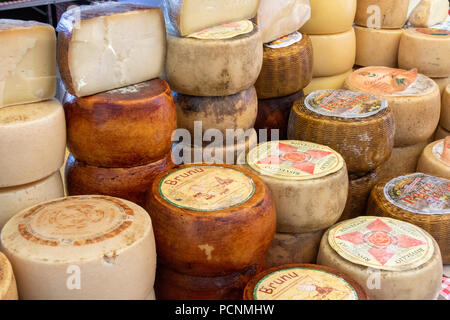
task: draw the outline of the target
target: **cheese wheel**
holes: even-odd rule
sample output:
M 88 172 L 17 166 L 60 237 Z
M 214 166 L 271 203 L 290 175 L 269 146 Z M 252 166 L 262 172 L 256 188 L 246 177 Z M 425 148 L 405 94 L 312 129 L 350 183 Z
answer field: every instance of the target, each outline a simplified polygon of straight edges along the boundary
M 12 267 L 5 255 L 0 252 L 0 300 L 18 300 L 17 286 Z
M 307 95 L 313 92 L 318 90 L 329 89 L 338 89 L 342 88 L 343 85 L 345 80 L 353 71 L 351 68 L 350 70 L 338 75 L 326 77 L 314 77 L 308 86 L 303 89 L 304 94 Z
M 450 164 L 447 159 L 448 158 L 443 156 L 443 151 L 445 147 L 445 144 L 443 139 L 432 142 L 423 151 L 419 159 L 417 167 L 417 172 L 422 172 L 430 175 L 439 176 L 450 180 Z
M 395 29 L 391 30 L 387 29 L 378 29 L 355 26 L 356 42 L 356 64 L 360 66 L 376 66 L 397 67 L 398 55 L 398 50 L 401 37 L 403 30 L 401 29 Z
M 33 205 L 50 200 L 62 197 L 64 196 L 64 187 L 60 172 L 61 171 L 57 171 L 50 176 L 35 182 L 19 186 L 3 188 L 0 188 L 0 231 L 4 224 L 15 214 Z
M 448 85 L 447 85 L 442 95 L 441 112 L 439 126 L 447 130 L 450 130 L 450 84 Z
M 312 44 L 310 38 L 305 34 L 296 32 L 270 43 L 264 45 L 263 59 L 263 63 L 261 71 L 255 85 L 259 99 L 265 99 L 281 97 L 289 95 L 299 91 L 308 85 L 312 78 L 313 60 Z M 295 41 L 294 44 L 288 44 Z
M 447 136 L 450 136 L 450 132 L 446 130 L 440 126 L 439 125 L 435 133 L 434 140 L 438 140 L 443 139 Z
M 270 245 L 275 233 L 276 221 L 275 207 L 269 190 L 261 179 L 248 170 L 230 165 L 184 165 L 157 176 L 147 195 L 146 208 L 153 220 L 158 251 L 158 263 L 180 273 L 204 277 L 211 276 L 221 276 L 242 270 L 258 262 Z
M 334 269 L 323 266 L 308 264 L 287 264 L 266 270 L 254 277 L 247 285 L 244 291 L 244 300 L 368 300 L 369 298 L 359 284 L 348 276 Z
M 277 215 L 277 232 L 286 233 L 308 233 L 324 229 L 335 223 L 342 214 L 348 194 L 348 177 L 345 162 L 340 154 L 328 147 L 308 142 L 292 140 L 281 140 L 262 143 L 251 149 L 247 156 L 246 165 L 265 182 L 273 194 Z
M 258 102 L 255 87 L 251 87 L 236 94 L 222 97 L 199 97 L 186 95 L 174 92 L 173 95 L 176 107 L 177 113 L 178 128 L 182 128 L 187 129 L 194 137 L 195 133 L 195 121 L 201 121 L 201 125 L 200 129 L 203 134 L 210 129 L 216 129 L 225 134 L 227 129 L 241 129 L 245 130 L 253 128 L 256 118 L 258 110 Z
M 31 207 L 14 216 L 5 226 L 0 234 L 2 250 L 9 259 L 15 272 L 20 298 L 26 300 L 83 299 L 87 300 L 96 299 L 143 299 L 153 287 L 156 267 L 156 254 L 152 223 L 146 211 L 133 203 L 122 199 L 104 196 L 79 196 L 58 199 Z
M 436 83 L 439 87 L 442 96 L 446 90 L 446 88 L 450 83 L 450 76 L 442 78 L 432 78 Z
M 413 9 L 409 18 L 409 22 L 412 26 L 417 27 L 430 27 L 442 22 L 446 20 L 448 16 L 449 5 L 448 0 L 421 0 L 419 4 Z
M 66 141 L 66 130 L 64 113 L 63 109 L 58 101 L 55 99 L 48 101 L 14 106 L 0 109 L 0 162 L 0 188 L 21 185 L 36 181 L 42 179 L 59 170 L 63 163 Z
M 360 26 L 381 29 L 398 29 L 403 27 L 407 20 L 408 9 L 410 0 L 358 0 L 355 21 L 356 25 Z
M 394 114 L 394 120 L 396 128 L 394 146 L 399 147 L 412 145 L 426 140 L 432 136 L 437 126 L 439 120 L 440 106 L 440 96 L 439 89 L 436 83 L 429 78 L 421 74 L 417 74 L 415 70 L 408 71 L 384 67 L 368 67 L 355 70 L 346 80 L 344 84 L 344 88 L 349 90 L 366 92 L 375 95 L 387 101 Z
M 368 216 L 370 217 L 361 217 L 341 222 L 329 229 L 324 235 L 321 242 L 318 257 L 318 264 L 330 267 L 348 275 L 360 284 L 372 300 L 427 300 L 436 299 L 439 294 L 443 270 L 439 247 L 434 239 L 425 231 L 413 225 L 399 220 Z
M 393 148 L 395 131 L 393 114 L 385 101 L 372 95 L 343 90 L 322 90 L 311 93 L 305 98 L 295 102 L 290 116 L 288 128 L 288 138 L 298 140 L 309 141 L 320 144 L 326 145 L 340 153 L 345 161 L 349 172 L 365 172 L 373 170 L 386 161 L 390 156 Z
M 367 214 L 377 216 L 388 217 L 405 221 L 418 226 L 430 233 L 436 240 L 440 248 L 443 262 L 446 264 L 450 263 L 450 211 L 447 204 L 448 191 L 450 187 L 450 181 L 444 178 L 427 175 L 423 173 L 415 173 L 413 174 L 397 177 L 389 181 L 383 181 L 377 184 L 372 191 L 368 203 Z
M 356 40 L 354 28 L 350 28 L 348 31 L 341 33 L 329 35 L 310 35 L 313 47 L 313 59 L 314 63 L 313 68 L 313 77 L 325 77 L 339 75 L 351 69 L 355 63 L 356 51 Z
M 430 77 L 446 77 L 450 76 L 450 31 L 439 29 L 411 28 L 404 31 L 400 41 L 398 55 L 398 63 L 400 68 L 407 69 L 417 68 L 420 73 Z
M 263 56 L 263 50 L 260 31 L 254 26 L 253 31 L 226 39 L 201 39 L 189 37 L 180 37 L 168 34 L 167 43 L 166 76 L 170 85 L 171 89 L 179 93 L 196 96 L 222 96 L 231 95 L 247 89 L 255 84 L 262 66 Z
M 75 159 L 73 155 L 69 155 L 65 170 L 66 184 L 68 195 L 88 195 L 93 194 L 106 195 L 125 199 L 144 207 L 145 201 L 145 194 L 152 184 L 157 175 L 173 167 L 174 165 L 171 160 L 171 154 L 167 153 L 164 158 L 155 162 L 142 166 L 126 168 L 110 168 L 91 166 Z
M 271 246 L 266 253 L 266 265 L 268 268 L 293 263 L 315 263 L 318 251 L 320 241 L 325 230 L 321 230 L 313 232 L 300 234 L 288 233 L 276 233 Z

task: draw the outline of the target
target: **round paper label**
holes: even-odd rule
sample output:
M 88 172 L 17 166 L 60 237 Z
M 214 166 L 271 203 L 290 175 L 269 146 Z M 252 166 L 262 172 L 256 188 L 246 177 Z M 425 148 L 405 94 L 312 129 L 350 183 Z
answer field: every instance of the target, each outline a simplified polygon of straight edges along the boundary
M 261 174 L 287 180 L 304 180 L 316 178 L 328 175 L 337 172 L 343 167 L 344 161 L 342 157 L 336 152 L 328 147 L 308 142 L 292 140 L 287 140 L 283 141 L 272 141 L 260 144 L 250 150 L 247 156 L 247 164 L 253 169 Z
M 426 35 L 442 37 L 446 37 L 450 36 L 450 31 L 444 29 L 430 28 L 416 28 L 415 31 Z
M 330 230 L 328 238 L 329 244 L 340 256 L 349 261 L 357 264 L 377 269 L 393 271 L 403 271 L 412 269 L 420 266 L 427 262 L 432 256 L 434 252 L 433 240 L 421 229 L 411 224 L 393 219 L 367 216 L 348 220 L 336 226 Z
M 302 40 L 302 38 L 303 38 L 301 33 L 297 31 L 295 31 L 295 32 L 268 43 L 264 44 L 264 46 L 270 48 L 275 49 L 287 47 L 298 42 Z
M 186 37 L 188 37 L 206 40 L 210 40 L 229 39 L 234 37 L 252 32 L 254 28 L 254 26 L 252 22 L 248 20 L 243 20 L 241 21 L 233 22 L 220 25 L 204 29 L 195 33 L 191 34 Z
M 232 168 L 217 166 L 199 165 L 197 166 L 192 166 L 173 171 L 162 179 L 159 185 L 159 192 L 162 197 L 171 204 L 178 207 L 198 211 L 214 211 L 226 209 L 237 206 L 245 202 L 252 197 L 255 191 L 255 186 L 253 180 L 242 172 Z

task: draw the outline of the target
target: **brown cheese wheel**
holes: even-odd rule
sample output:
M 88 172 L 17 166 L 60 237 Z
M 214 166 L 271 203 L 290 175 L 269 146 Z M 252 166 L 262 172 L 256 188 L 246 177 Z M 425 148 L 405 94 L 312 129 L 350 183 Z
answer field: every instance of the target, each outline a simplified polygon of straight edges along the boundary
M 410 0 L 358 0 L 355 21 L 356 25 L 367 27 L 387 29 L 399 29 L 403 27 L 407 20 L 408 9 Z
M 5 256 L 5 255 L 0 252 L 0 300 L 18 300 L 18 295 L 16 282 L 11 264 Z
M 443 155 L 444 148 L 447 148 L 443 139 L 436 141 L 429 144 L 423 151 L 419 159 L 417 167 L 417 172 L 422 172 L 430 175 L 439 176 L 450 180 L 450 164 L 447 159 L 447 157 L 444 158 Z

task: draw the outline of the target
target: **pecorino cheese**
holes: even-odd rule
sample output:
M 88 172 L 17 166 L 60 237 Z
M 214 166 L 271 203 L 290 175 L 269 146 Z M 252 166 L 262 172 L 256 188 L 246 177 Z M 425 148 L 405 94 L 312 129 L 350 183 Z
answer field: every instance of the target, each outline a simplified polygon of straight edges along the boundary
M 313 60 L 312 44 L 310 38 L 305 34 L 295 32 L 274 41 L 264 45 L 263 60 L 263 65 L 255 86 L 259 99 L 265 99 L 283 97 L 292 94 L 301 90 L 308 85 L 312 78 Z
M 442 78 L 432 78 L 434 82 L 435 81 L 436 82 L 440 89 L 441 95 L 443 95 L 446 90 L 446 88 L 450 83 L 450 76 Z M 448 94 L 449 96 L 450 94 L 450 93 Z
M 78 98 L 66 93 L 63 103 L 66 115 L 68 148 L 77 160 L 81 161 L 94 166 L 109 167 L 128 167 L 145 165 L 161 159 L 171 150 L 172 144 L 171 137 L 172 133 L 177 127 L 177 120 L 176 111 L 169 85 L 164 80 L 155 79 L 146 82 L 86 97 Z
M 2 251 L 9 259 L 15 272 L 20 298 L 26 300 L 83 299 L 87 300 L 144 299 L 153 288 L 156 265 L 156 251 L 151 219 L 144 209 L 126 200 L 110 197 L 93 195 L 62 198 L 31 207 L 14 216 L 5 226 L 0 234 Z
M 380 29 L 400 29 L 406 24 L 409 5 L 410 0 L 358 0 L 355 21 L 356 25 L 366 27 Z
M 450 130 L 450 84 L 448 85 L 447 85 L 442 95 L 441 112 L 440 117 L 440 121 L 439 126 L 447 130 Z
M 338 89 L 342 88 L 345 80 L 353 71 L 353 69 L 351 69 L 339 75 L 324 77 L 314 77 L 308 86 L 303 89 L 304 94 L 307 95 L 313 92 L 318 90 L 331 89 Z
M 18 295 L 16 282 L 11 264 L 5 256 L 5 255 L 0 252 L 0 300 L 18 300 Z
M 22 185 L 42 179 L 59 170 L 63 163 L 66 143 L 66 129 L 64 113 L 63 109 L 58 101 L 56 99 L 43 102 L 12 106 L 0 109 L 0 188 Z
M 154 8 L 138 4 L 109 2 L 86 6 L 78 6 L 65 12 L 58 23 L 58 64 L 62 79 L 68 92 L 78 97 L 90 95 L 109 90 L 126 86 L 159 77 L 163 72 L 166 49 L 166 35 L 163 14 L 161 8 Z
M 417 172 L 422 172 L 430 175 L 439 176 L 450 180 L 450 136 L 445 137 L 447 138 L 435 141 L 427 146 L 423 151 L 421 156 L 419 159 L 417 167 Z
M 409 22 L 412 26 L 417 27 L 430 27 L 434 25 L 445 21 L 448 16 L 449 5 L 448 0 L 421 0 L 419 4 L 413 9 L 409 18 Z
M 435 142 L 437 140 L 443 139 L 448 136 L 450 136 L 450 132 L 440 126 L 439 125 L 435 133 L 434 138 Z
M 56 37 L 54 28 L 50 25 L 31 21 L 0 19 L 0 41 L 2 45 L 0 49 L 0 108 L 5 106 L 35 102 L 51 99 L 55 96 L 56 88 Z

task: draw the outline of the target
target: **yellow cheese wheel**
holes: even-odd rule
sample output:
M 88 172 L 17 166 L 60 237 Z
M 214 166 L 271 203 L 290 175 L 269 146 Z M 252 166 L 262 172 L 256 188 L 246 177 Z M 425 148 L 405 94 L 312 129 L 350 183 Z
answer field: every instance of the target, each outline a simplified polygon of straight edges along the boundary
M 358 26 L 387 29 L 398 29 L 403 27 L 407 21 L 407 17 L 409 4 L 409 0 L 358 0 L 357 9 L 356 11 L 355 22 Z
M 5 255 L 0 252 L 0 300 L 18 300 L 18 295 L 16 282 L 11 264 L 5 256 Z
M 450 76 L 442 78 L 432 78 L 434 82 L 435 81 L 436 82 L 440 89 L 441 95 L 443 95 L 446 89 L 446 88 L 450 83 Z
M 434 140 L 438 140 L 443 139 L 447 136 L 450 136 L 450 131 L 448 131 L 440 126 L 439 125 L 436 131 L 434 136 Z
M 450 164 L 447 159 L 449 155 L 443 154 L 444 148 L 449 147 L 445 145 L 444 138 L 433 142 L 428 145 L 423 151 L 419 159 L 417 167 L 417 172 L 422 172 L 430 175 L 439 176 L 450 180 Z
M 447 130 L 450 130 L 450 83 L 449 86 L 448 84 L 443 92 L 442 97 L 441 110 L 439 126 Z
M 353 69 L 351 69 L 339 75 L 324 77 L 313 77 L 309 85 L 303 89 L 304 94 L 307 95 L 313 92 L 318 90 L 329 89 L 338 89 L 342 88 L 345 80 L 353 71 Z

